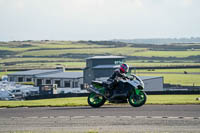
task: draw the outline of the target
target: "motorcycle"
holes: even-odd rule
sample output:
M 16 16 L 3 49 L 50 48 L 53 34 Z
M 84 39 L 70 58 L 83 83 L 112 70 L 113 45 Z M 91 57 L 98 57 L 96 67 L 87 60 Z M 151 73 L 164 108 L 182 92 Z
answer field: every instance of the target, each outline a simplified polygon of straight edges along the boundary
M 147 99 L 146 93 L 143 91 L 144 87 L 144 84 L 142 80 L 137 76 L 133 74 L 132 75 L 127 78 L 129 79 L 120 79 L 115 88 L 116 89 L 105 89 L 109 87 L 110 87 L 108 83 L 109 82 L 97 81 L 92 81 L 92 85 L 88 88 L 89 93 L 90 91 L 88 98 L 88 104 L 92 107 L 97 108 L 102 106 L 107 101 L 109 101 L 111 103 L 126 103 L 128 102 L 131 106 L 135 107 L 139 107 L 145 104 L 145 103 Z M 109 96 L 107 95 L 108 93 L 109 95 Z

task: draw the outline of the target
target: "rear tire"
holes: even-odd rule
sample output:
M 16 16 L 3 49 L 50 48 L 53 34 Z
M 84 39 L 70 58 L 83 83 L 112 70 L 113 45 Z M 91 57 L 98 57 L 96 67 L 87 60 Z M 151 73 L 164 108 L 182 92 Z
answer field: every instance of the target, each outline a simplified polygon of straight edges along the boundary
M 133 91 L 132 93 L 128 98 L 129 104 L 134 107 L 139 107 L 145 104 L 146 102 L 147 97 L 145 92 L 144 91 L 140 91 L 139 94 L 140 95 L 135 95 L 135 94 Z
M 106 99 L 102 96 L 96 94 L 96 93 L 93 92 L 89 94 L 88 99 L 88 104 L 92 107 L 97 108 L 101 106 L 105 103 Z

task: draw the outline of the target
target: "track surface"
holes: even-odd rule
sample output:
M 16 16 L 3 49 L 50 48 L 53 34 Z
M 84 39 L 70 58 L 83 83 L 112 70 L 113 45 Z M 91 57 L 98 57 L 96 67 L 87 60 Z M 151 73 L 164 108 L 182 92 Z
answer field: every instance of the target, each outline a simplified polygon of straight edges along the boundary
M 62 107 L 22 108 L 6 108 L 0 109 L 0 132 L 26 131 L 41 132 L 39 131 L 46 132 L 86 132 L 90 131 L 109 132 L 200 132 L 200 105 L 145 105 L 139 108 L 134 108 L 128 105 L 116 105 L 112 106 L 104 106 L 100 108 L 82 107 Z

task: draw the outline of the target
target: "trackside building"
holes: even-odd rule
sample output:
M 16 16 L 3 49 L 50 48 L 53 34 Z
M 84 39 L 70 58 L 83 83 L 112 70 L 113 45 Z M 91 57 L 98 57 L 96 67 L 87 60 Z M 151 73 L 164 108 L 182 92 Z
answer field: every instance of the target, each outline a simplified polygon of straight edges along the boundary
M 86 67 L 83 72 L 84 78 L 84 84 L 88 85 L 91 84 L 92 80 L 105 80 L 109 78 L 115 69 L 119 68 L 120 64 L 124 63 L 126 58 L 123 56 L 93 56 L 95 57 L 87 58 L 86 61 Z M 153 76 L 140 76 L 140 77 L 143 81 L 145 85 L 145 91 L 163 91 L 163 77 Z
M 89 84 L 91 84 L 91 81 L 96 79 L 99 78 L 104 77 L 108 77 L 112 74 L 114 70 L 120 66 L 120 64 L 125 62 L 125 57 L 123 56 L 93 56 L 95 57 L 87 58 L 86 61 L 86 67 L 83 72 L 84 78 L 84 83 Z
M 33 82 L 35 86 L 46 85 L 50 85 L 57 84 L 57 87 L 60 88 L 80 88 L 83 83 L 83 73 L 81 72 L 65 72 L 61 69 L 57 69 L 53 70 L 35 70 L 23 71 L 10 74 L 8 74 L 8 78 L 9 82 Z
M 127 57 L 121 56 L 93 56 L 95 57 L 87 58 L 86 61 L 86 66 L 83 71 L 84 72 L 66 72 L 62 69 L 39 70 L 34 70 L 24 71 L 8 74 L 8 80 L 11 82 L 33 82 L 35 86 L 47 85 L 51 85 L 56 84 L 58 88 L 85 88 L 85 86 L 90 85 L 93 79 L 94 80 L 104 80 L 111 76 L 111 75 L 115 69 L 119 68 L 120 64 L 124 63 L 126 58 Z M 144 81 L 145 87 L 145 91 L 163 91 L 163 77 L 143 76 L 139 77 Z

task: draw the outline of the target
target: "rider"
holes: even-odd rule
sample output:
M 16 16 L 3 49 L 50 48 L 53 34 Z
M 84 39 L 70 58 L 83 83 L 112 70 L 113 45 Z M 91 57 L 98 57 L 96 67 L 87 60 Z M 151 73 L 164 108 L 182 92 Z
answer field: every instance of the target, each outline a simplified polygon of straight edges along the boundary
M 126 64 L 122 64 L 121 63 L 120 68 L 116 69 L 109 79 L 107 80 L 111 79 L 112 80 L 117 80 L 117 81 L 121 78 L 127 78 L 126 73 L 128 73 L 129 69 L 129 66 Z
M 121 79 L 125 79 L 129 77 L 126 76 L 126 72 L 127 74 L 129 70 L 129 66 L 126 64 L 121 64 L 119 68 L 115 70 L 114 71 L 114 72 L 111 76 L 107 81 L 108 87 L 105 87 L 109 90 L 115 89 L 116 85 L 117 87 L 118 81 Z M 108 93 L 107 95 L 109 95 Z

